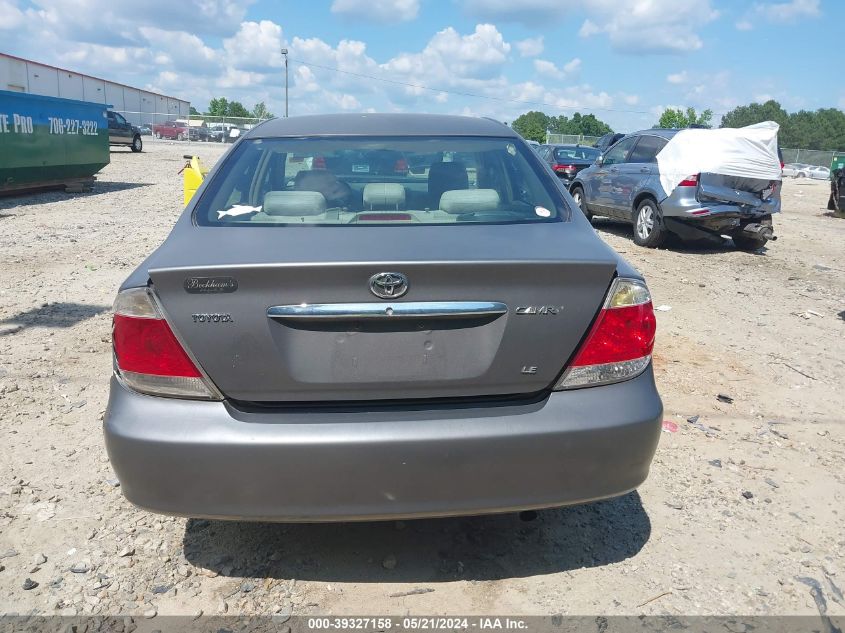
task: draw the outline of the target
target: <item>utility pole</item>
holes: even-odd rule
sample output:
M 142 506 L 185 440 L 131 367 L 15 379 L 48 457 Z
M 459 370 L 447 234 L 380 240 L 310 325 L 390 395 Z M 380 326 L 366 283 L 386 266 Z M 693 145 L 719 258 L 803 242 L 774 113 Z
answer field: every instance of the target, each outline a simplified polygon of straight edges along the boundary
M 288 54 L 288 48 L 282 48 L 280 53 L 284 56 L 285 72 L 285 118 L 288 118 Z

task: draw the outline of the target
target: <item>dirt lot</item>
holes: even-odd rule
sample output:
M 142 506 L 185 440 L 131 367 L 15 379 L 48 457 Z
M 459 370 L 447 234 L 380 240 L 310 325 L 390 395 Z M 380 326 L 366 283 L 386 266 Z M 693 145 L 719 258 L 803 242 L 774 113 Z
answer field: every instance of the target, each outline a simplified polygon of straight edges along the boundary
M 132 614 L 261 613 L 427 614 L 818 614 L 806 577 L 818 581 L 830 614 L 845 615 L 845 412 L 845 222 L 826 213 L 827 182 L 789 181 L 784 186 L 784 213 L 774 221 L 779 240 L 761 254 L 738 253 L 731 245 L 650 251 L 633 246 L 628 226 L 596 221 L 597 232 L 646 274 L 660 312 L 655 362 L 667 419 L 678 431 L 664 433 L 649 479 L 637 493 L 594 505 L 542 512 L 533 523 L 507 516 L 357 525 L 281 525 L 220 523 L 159 517 L 134 508 L 124 500 L 105 453 L 100 429 L 111 368 L 109 307 L 120 281 L 163 239 L 180 211 L 183 145 L 150 142 L 143 155 L 115 149 L 92 194 L 49 193 L 0 201 L 0 436 L 4 445 L 0 470 L 0 613 Z M 215 160 L 225 148 L 196 145 L 203 159 Z M 24 590 L 28 578 L 38 586 Z

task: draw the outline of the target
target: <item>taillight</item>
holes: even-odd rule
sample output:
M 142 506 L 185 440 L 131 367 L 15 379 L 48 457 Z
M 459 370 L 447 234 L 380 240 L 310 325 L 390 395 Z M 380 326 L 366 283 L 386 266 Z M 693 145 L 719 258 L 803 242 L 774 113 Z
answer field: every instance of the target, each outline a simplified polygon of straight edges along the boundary
M 408 171 L 408 165 L 407 161 L 403 158 L 397 159 L 394 165 L 394 172 L 399 173 L 406 174 Z
M 556 164 L 558 163 L 552 165 L 552 169 L 556 172 L 560 172 L 571 173 L 576 171 L 576 166 L 569 164 Z
M 697 187 L 699 179 L 699 175 L 695 174 L 687 177 L 679 183 L 678 187 Z
M 650 362 L 655 338 L 656 322 L 649 291 L 644 282 L 635 279 L 617 278 L 611 287 L 601 311 L 574 359 L 556 386 L 557 390 L 606 384 L 627 380 L 641 374 Z
M 147 288 L 134 288 L 119 293 L 114 304 L 113 328 L 112 337 L 116 373 L 127 386 L 136 391 L 148 394 L 203 399 L 220 399 L 213 388 L 209 386 L 202 374 L 179 342 L 166 320 L 157 307 Z

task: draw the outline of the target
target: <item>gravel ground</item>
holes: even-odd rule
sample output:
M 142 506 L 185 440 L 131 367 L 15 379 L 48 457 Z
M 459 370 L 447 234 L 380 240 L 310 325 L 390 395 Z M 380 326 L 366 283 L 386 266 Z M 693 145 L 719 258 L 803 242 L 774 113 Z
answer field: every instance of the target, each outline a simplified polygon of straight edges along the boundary
M 105 453 L 100 429 L 111 368 L 109 307 L 118 284 L 165 236 L 180 211 L 182 155 L 189 146 L 149 141 L 143 155 L 117 149 L 90 194 L 50 193 L 0 200 L 0 436 L 5 447 L 0 465 L 0 613 L 133 614 L 137 615 L 294 613 L 309 614 L 499 613 L 504 614 L 818 614 L 806 577 L 818 582 L 831 615 L 845 615 L 845 530 L 842 516 L 845 511 L 845 389 L 845 222 L 826 213 L 827 182 L 789 181 L 784 184 L 784 212 L 774 221 L 779 240 L 761 254 L 738 253 L 729 242 L 717 247 L 680 246 L 654 251 L 633 246 L 629 226 L 596 220 L 597 232 L 646 274 L 660 310 L 655 362 L 668 423 L 648 481 L 636 493 L 593 505 L 541 512 L 533 523 L 512 515 L 375 524 L 325 525 L 238 524 L 160 517 L 135 508 L 124 500 Z M 210 163 L 226 148 L 198 143 L 192 147 Z

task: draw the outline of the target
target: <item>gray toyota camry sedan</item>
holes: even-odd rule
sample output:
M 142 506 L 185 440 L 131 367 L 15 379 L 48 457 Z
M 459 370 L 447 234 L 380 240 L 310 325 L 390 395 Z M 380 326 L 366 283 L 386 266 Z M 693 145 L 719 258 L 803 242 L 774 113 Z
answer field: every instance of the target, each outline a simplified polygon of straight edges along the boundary
M 446 116 L 363 114 L 301 117 L 268 121 L 247 132 L 215 166 L 162 245 L 122 284 L 113 307 L 114 371 L 104 429 L 108 453 L 128 500 L 155 512 L 196 517 L 288 521 L 324 521 L 494 513 L 574 504 L 623 494 L 643 483 L 659 440 L 662 409 L 650 363 L 656 327 L 650 294 L 640 274 L 600 240 L 554 174 L 515 132 L 493 120 Z

